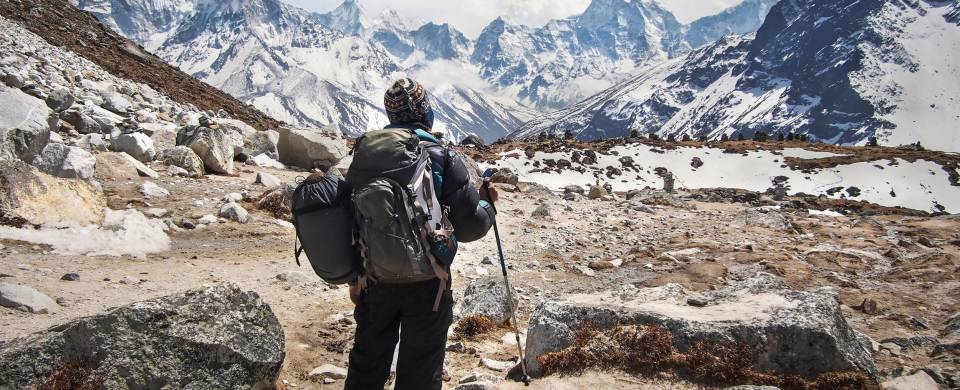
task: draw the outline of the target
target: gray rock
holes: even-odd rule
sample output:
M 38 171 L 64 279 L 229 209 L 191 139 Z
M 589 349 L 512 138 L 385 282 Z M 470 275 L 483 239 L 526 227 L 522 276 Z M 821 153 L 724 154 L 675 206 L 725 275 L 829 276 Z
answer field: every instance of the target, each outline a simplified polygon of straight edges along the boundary
M 70 108 L 75 103 L 75 97 L 71 94 L 69 90 L 63 87 L 59 87 L 53 89 L 47 97 L 45 102 L 49 108 L 57 112 L 61 112 Z
M 537 357 L 549 352 L 559 351 L 570 345 L 578 324 L 592 323 L 598 326 L 649 324 L 662 326 L 673 333 L 676 347 L 682 351 L 698 340 L 746 345 L 754 351 L 754 368 L 760 371 L 814 377 L 825 372 L 862 371 L 876 377 L 877 373 L 872 357 L 860 344 L 855 333 L 846 321 L 834 295 L 824 290 L 805 292 L 790 290 L 782 280 L 766 273 L 754 278 L 713 291 L 700 293 L 711 305 L 701 308 L 685 305 L 687 294 L 680 285 L 673 284 L 626 293 L 597 293 L 574 295 L 541 303 L 532 314 L 527 334 L 527 365 L 533 375 L 543 375 Z
M 223 284 L 115 308 L 98 315 L 78 319 L 4 344 L 0 349 L 0 372 L 4 373 L 3 383 L 11 388 L 28 388 L 51 375 L 60 361 L 89 362 L 93 367 L 92 376 L 102 380 L 102 387 L 108 389 L 153 389 L 168 388 L 191 389 L 243 389 L 271 387 L 277 378 L 285 356 L 283 328 L 269 306 L 254 292 L 245 292 L 233 284 Z
M 693 157 L 691 161 L 691 165 L 694 169 L 698 169 L 704 165 L 704 163 L 701 158 L 697 157 Z
M 188 147 L 195 152 L 198 157 L 202 160 L 206 171 L 211 173 L 231 175 L 235 173 L 234 160 L 234 149 L 233 142 L 229 135 L 220 129 L 213 129 L 205 127 L 198 127 L 188 126 L 181 129 L 178 133 L 177 140 L 177 144 Z
M 334 166 L 330 168 L 327 172 L 327 174 L 338 176 L 342 178 L 346 178 L 349 168 L 353 161 L 353 155 L 348 155 L 343 158 Z M 479 186 L 474 188 L 480 188 Z
M 748 208 L 735 217 L 731 224 L 734 227 L 743 227 L 756 226 L 763 227 L 774 230 L 788 231 L 792 231 L 793 227 L 789 220 L 781 213 L 777 210 L 766 208 Z
M 109 152 L 96 154 L 97 166 L 95 177 L 99 179 L 133 180 L 142 176 L 156 179 L 159 177 L 157 173 L 126 153 L 118 152 Z
M 280 186 L 284 183 L 280 179 L 273 175 L 265 172 L 258 172 L 255 180 L 255 184 L 261 184 L 269 188 L 275 188 Z
M 191 177 L 190 173 L 186 170 L 182 168 L 173 165 L 169 165 L 167 169 L 168 174 L 172 176 L 179 177 Z
M 939 390 L 940 388 L 934 379 L 925 372 L 921 370 L 909 376 L 902 376 L 882 383 L 881 385 L 883 389 L 888 390 Z
M 71 109 L 64 112 L 60 115 L 61 119 L 73 126 L 76 130 L 82 134 L 99 134 L 103 132 L 103 128 L 100 121 L 78 109 Z
M 125 96 L 116 92 L 107 92 L 102 95 L 103 101 L 102 107 L 114 113 L 122 115 L 126 115 L 131 108 L 133 108 L 133 103 Z
M 240 223 L 248 223 L 248 212 L 244 208 L 237 204 L 233 202 L 229 202 L 220 207 L 220 217 L 226 218 Z
M 104 210 L 107 206 L 106 201 L 101 191 L 86 181 L 58 178 L 42 173 L 36 168 L 18 160 L 0 162 L 0 225 L 20 226 L 25 224 L 38 225 L 68 221 L 83 225 L 100 223 L 104 216 Z
M 108 150 L 108 145 L 104 140 L 102 134 L 85 134 L 78 138 L 75 144 L 77 146 L 88 151 L 98 151 L 100 152 Z
M 519 182 L 519 176 L 510 169 L 508 168 L 499 168 L 491 177 L 489 182 L 496 183 L 500 183 L 504 184 L 517 185 Z
M 464 384 L 478 382 L 488 382 L 496 384 L 502 381 L 502 379 L 494 375 L 483 373 L 473 373 L 463 377 L 456 383 L 460 384 Z
M 319 168 L 324 171 L 336 165 L 341 159 L 347 155 L 346 141 L 339 136 L 338 132 L 331 130 L 321 132 L 296 128 L 282 127 L 279 131 L 279 137 L 278 150 L 280 161 L 286 164 L 306 168 Z
M 0 306 L 27 311 L 31 313 L 40 314 L 49 314 L 56 313 L 59 306 L 53 299 L 31 287 L 26 286 L 0 282 Z
M 533 211 L 531 215 L 532 217 L 536 217 L 543 218 L 548 217 L 551 215 L 551 211 L 549 205 L 545 204 L 542 204 Z
M 170 192 L 166 189 L 150 181 L 144 181 L 139 187 L 139 191 L 146 197 L 155 199 L 164 198 L 170 195 Z
M 66 281 L 76 281 L 80 279 L 80 275 L 76 273 L 66 273 L 68 274 L 64 274 L 61 278 L 61 280 Z
M 40 170 L 51 175 L 64 178 L 73 178 L 85 180 L 90 180 L 93 176 L 96 163 L 96 158 L 88 152 L 78 147 L 67 146 L 62 144 L 50 143 L 43 150 L 41 154 L 34 159 L 33 165 L 37 166 Z
M 244 136 L 244 150 L 250 155 L 265 155 L 275 160 L 279 159 L 279 153 L 277 147 L 279 140 L 279 133 L 273 130 L 261 131 L 254 130 L 254 133 L 249 133 Z
M 149 135 L 154 144 L 154 145 L 157 150 L 163 150 L 172 148 L 176 146 L 176 139 L 177 133 L 175 130 L 161 127 L 159 128 L 155 128 Z M 143 125 L 144 129 L 152 128 L 152 125 Z
M 347 370 L 348 369 L 329 364 L 325 364 L 315 368 L 309 373 L 309 377 L 313 379 L 317 379 L 328 378 L 336 380 L 343 379 L 347 378 Z
M 156 150 L 154 146 L 153 141 L 150 137 L 142 133 L 133 133 L 129 134 L 122 134 L 111 141 L 111 149 L 118 152 L 124 152 L 141 162 L 150 162 L 154 160 L 156 156 Z
M 585 191 L 583 187 L 578 185 L 570 185 L 565 187 L 564 188 L 564 192 L 565 194 L 574 193 L 582 195 L 586 194 L 585 193 Z
M 261 154 L 253 157 L 247 160 L 246 162 L 248 165 L 252 165 L 262 167 L 280 169 L 285 169 L 286 167 L 284 164 L 272 158 L 265 154 Z
M 607 190 L 603 186 L 595 185 L 593 187 L 592 185 L 588 194 L 588 198 L 592 200 L 598 199 L 608 195 Z
M 515 362 L 507 361 L 500 361 L 492 359 L 486 358 L 481 358 L 480 364 L 484 367 L 489 369 L 495 371 L 503 372 L 508 370 L 516 364 Z
M 58 117 L 47 107 L 44 102 L 15 89 L 0 87 L 0 160 L 22 159 L 26 161 L 33 161 L 48 143 L 50 132 L 58 128 Z
M 204 176 L 204 163 L 201 159 L 190 147 L 180 145 L 170 149 L 166 149 L 160 152 L 157 159 L 165 164 L 181 168 L 186 171 L 189 176 L 196 178 Z
M 276 280 L 286 283 L 291 286 L 297 286 L 304 287 L 315 286 L 322 281 L 318 277 L 298 271 L 286 271 L 275 276 Z
M 470 179 L 471 184 L 473 184 L 475 188 L 481 188 L 482 184 L 482 179 L 481 177 L 483 173 L 480 168 L 478 163 L 473 159 L 469 156 L 465 154 L 460 151 L 456 151 L 457 156 L 462 160 L 468 171 Z M 352 163 L 352 155 L 344 158 L 345 161 L 348 157 Z M 344 175 L 347 173 L 344 171 Z
M 476 315 L 486 317 L 498 324 L 506 324 L 510 318 L 510 308 L 503 279 L 492 276 L 489 276 L 472 281 L 465 291 L 459 307 L 461 317 Z M 519 304 L 515 290 L 513 294 L 514 300 L 513 305 Z

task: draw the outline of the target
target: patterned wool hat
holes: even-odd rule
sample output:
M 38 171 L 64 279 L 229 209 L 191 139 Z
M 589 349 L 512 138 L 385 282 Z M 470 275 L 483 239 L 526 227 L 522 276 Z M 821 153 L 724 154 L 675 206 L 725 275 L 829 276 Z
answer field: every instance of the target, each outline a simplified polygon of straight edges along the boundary
M 391 88 L 384 94 L 384 104 L 390 123 L 395 125 L 400 124 L 407 124 L 418 123 L 426 126 L 432 128 L 433 124 L 433 111 L 430 104 L 428 93 L 420 83 L 408 78 L 404 78 L 395 82 Z

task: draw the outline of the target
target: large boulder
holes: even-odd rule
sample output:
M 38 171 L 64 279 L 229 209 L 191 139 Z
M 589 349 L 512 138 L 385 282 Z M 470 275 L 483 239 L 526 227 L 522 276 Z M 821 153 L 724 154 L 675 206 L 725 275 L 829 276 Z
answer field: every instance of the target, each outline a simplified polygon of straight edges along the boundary
M 546 353 L 559 351 L 571 345 L 576 331 L 587 325 L 603 328 L 618 325 L 654 325 L 663 327 L 672 332 L 675 348 L 684 352 L 698 340 L 747 347 L 752 350 L 753 368 L 758 371 L 779 374 L 793 374 L 812 378 L 824 373 L 853 371 L 864 372 L 876 378 L 877 372 L 870 354 L 859 342 L 856 332 L 848 325 L 834 294 L 830 290 L 800 291 L 790 290 L 780 278 L 767 274 L 760 274 L 754 278 L 713 291 L 689 296 L 681 285 L 671 284 L 660 287 L 614 293 L 596 293 L 567 296 L 556 300 L 547 300 L 537 307 L 530 319 L 526 346 L 528 368 L 533 375 L 544 374 L 536 358 Z
M 155 179 L 159 178 L 159 174 L 128 154 L 121 152 L 107 152 L 96 154 L 97 168 L 94 177 L 100 180 L 108 179 L 125 180 L 133 180 L 139 177 L 149 177 Z
M 93 155 L 79 147 L 67 146 L 62 144 L 50 143 L 43 150 L 41 154 L 34 159 L 33 165 L 37 166 L 40 170 L 51 175 L 64 178 L 74 178 L 87 180 L 93 177 L 97 160 Z
M 84 366 L 92 370 L 87 381 L 89 388 L 124 389 L 249 389 L 270 388 L 276 380 L 285 357 L 283 329 L 271 308 L 254 292 L 245 292 L 233 284 L 222 284 L 211 287 L 154 299 L 108 310 L 102 314 L 78 319 L 4 344 L 0 348 L 0 388 L 30 388 L 42 383 L 66 363 Z
M 202 177 L 204 174 L 204 164 L 200 157 L 191 149 L 185 146 L 177 146 L 173 148 L 164 150 L 158 155 L 158 160 L 169 166 L 172 165 L 183 169 L 187 171 L 190 177 Z
M 177 141 L 178 146 L 187 146 L 199 156 L 208 172 L 219 174 L 233 175 L 235 171 L 234 160 L 234 148 L 233 141 L 229 135 L 219 128 L 188 126 L 183 128 L 178 132 Z
M 236 134 L 237 138 L 234 142 L 236 146 L 235 151 L 241 151 L 249 156 L 254 156 L 264 154 L 273 159 L 279 159 L 279 154 L 277 148 L 280 136 L 279 132 L 273 130 L 259 131 L 242 121 L 233 119 L 219 119 L 216 123 L 228 133 Z
M 43 150 L 49 139 L 51 130 L 57 128 L 59 119 L 47 106 L 45 102 L 29 95 L 19 90 L 0 86 L 0 160 L 22 159 L 26 161 L 32 161 Z
M 279 130 L 279 138 L 278 149 L 280 161 L 286 164 L 310 169 L 319 168 L 324 171 L 336 165 L 347 153 L 346 141 L 335 131 L 329 130 L 324 131 L 284 127 Z
M 111 147 L 114 151 L 126 153 L 139 161 L 144 163 L 153 161 L 156 156 L 156 150 L 154 146 L 153 141 L 150 137 L 142 133 L 132 133 L 121 135 L 112 140 Z
M 133 108 L 133 104 L 128 97 L 117 92 L 107 92 L 102 94 L 103 104 L 100 106 L 116 114 L 125 115 Z
M 26 224 L 37 225 L 66 221 L 81 224 L 96 224 L 102 222 L 106 201 L 101 191 L 83 180 L 57 178 L 41 172 L 36 168 L 18 160 L 0 161 L 0 225 L 22 226 Z
M 38 314 L 49 314 L 56 313 L 59 306 L 53 299 L 31 287 L 26 286 L 0 282 L 0 306 L 16 309 Z
M 731 224 L 734 227 L 744 227 L 755 226 L 767 228 L 772 230 L 793 231 L 792 223 L 781 213 L 775 209 L 762 207 L 757 208 L 748 208 L 735 217 Z
M 465 291 L 459 307 L 459 313 L 461 317 L 476 316 L 482 316 L 491 320 L 500 325 L 508 323 L 510 319 L 510 307 L 508 303 L 507 293 L 503 279 L 492 276 L 482 278 L 472 281 Z M 518 302 L 515 290 L 513 294 L 514 300 L 514 308 Z

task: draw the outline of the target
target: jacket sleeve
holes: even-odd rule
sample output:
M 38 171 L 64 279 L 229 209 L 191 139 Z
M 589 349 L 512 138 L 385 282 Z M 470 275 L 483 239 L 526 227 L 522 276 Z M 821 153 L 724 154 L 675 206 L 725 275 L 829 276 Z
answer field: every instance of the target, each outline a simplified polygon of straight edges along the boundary
M 480 200 L 478 191 L 471 183 L 468 169 L 460 157 L 449 149 L 444 149 L 446 160 L 446 165 L 444 170 L 443 187 L 441 203 L 450 207 L 450 220 L 454 227 L 457 240 L 461 242 L 470 242 L 479 240 L 487 234 L 495 221 L 495 212 L 489 203 Z

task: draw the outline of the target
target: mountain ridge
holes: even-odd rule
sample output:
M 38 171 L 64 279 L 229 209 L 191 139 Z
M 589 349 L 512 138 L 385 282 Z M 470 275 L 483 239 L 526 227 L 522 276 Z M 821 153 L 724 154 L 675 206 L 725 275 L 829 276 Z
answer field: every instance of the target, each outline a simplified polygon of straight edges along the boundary
M 830 143 L 865 144 L 874 136 L 882 143 L 893 145 L 919 143 L 947 150 L 960 150 L 960 138 L 945 125 L 960 119 L 949 107 L 957 107 L 957 65 L 951 54 L 960 50 L 960 30 L 949 20 L 957 3 L 918 2 L 914 5 L 876 0 L 863 1 L 847 6 L 814 0 L 783 2 L 774 7 L 756 35 L 740 36 L 740 43 L 704 57 L 696 57 L 697 51 L 686 58 L 656 65 L 637 77 L 598 94 L 562 111 L 548 114 L 526 124 L 510 137 L 527 137 L 544 132 L 556 134 L 572 131 L 583 139 L 629 135 L 633 131 L 667 136 L 716 139 L 740 134 L 751 138 L 755 132 L 807 134 L 813 139 Z M 719 67 L 708 74 L 698 74 L 697 67 L 705 62 Z M 686 73 L 697 76 L 693 79 L 680 77 Z

